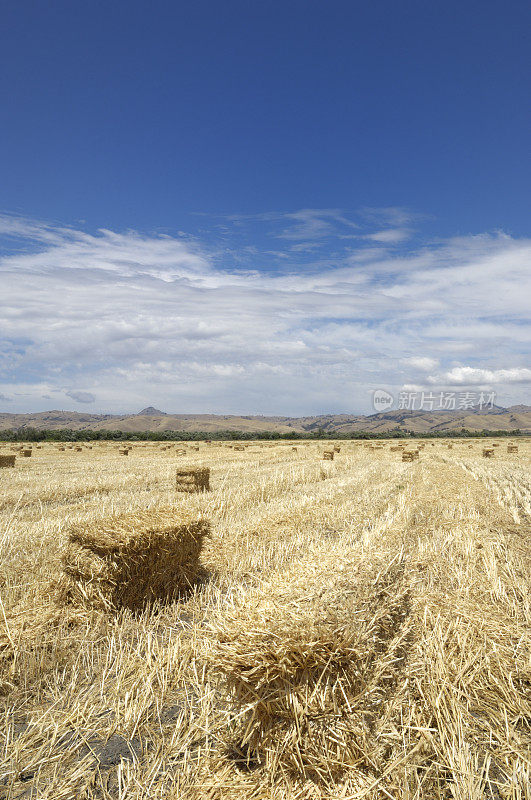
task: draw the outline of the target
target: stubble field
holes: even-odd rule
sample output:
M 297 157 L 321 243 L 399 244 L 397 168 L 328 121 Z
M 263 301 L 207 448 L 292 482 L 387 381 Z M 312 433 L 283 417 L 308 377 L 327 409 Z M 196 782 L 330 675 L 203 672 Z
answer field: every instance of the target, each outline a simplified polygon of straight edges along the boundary
M 507 440 L 499 439 L 492 459 L 482 457 L 483 441 L 426 441 L 417 460 L 404 464 L 394 441 L 371 445 L 345 441 L 331 462 L 321 458 L 333 443 L 248 444 L 243 451 L 205 443 L 181 456 L 161 445 L 136 443 L 127 457 L 111 442 L 62 451 L 48 443 L 0 473 L 0 738 L 0 798 L 175 800 L 308 800 L 315 798 L 385 800 L 523 800 L 531 797 L 530 440 L 518 440 L 518 452 L 507 453 Z M 176 519 L 195 517 L 209 521 L 212 531 L 203 544 L 200 578 L 185 596 L 135 613 L 67 604 L 57 588 L 70 529 L 89 529 L 114 514 L 152 512 L 174 506 Z M 211 491 L 192 495 L 175 492 L 175 470 L 186 466 L 211 468 Z

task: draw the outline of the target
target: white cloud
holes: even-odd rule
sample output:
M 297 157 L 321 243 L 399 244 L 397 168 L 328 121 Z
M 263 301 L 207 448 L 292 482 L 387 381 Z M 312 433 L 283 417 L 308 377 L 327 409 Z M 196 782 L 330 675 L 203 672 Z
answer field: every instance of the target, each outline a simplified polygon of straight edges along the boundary
M 419 356 L 421 357 L 413 357 L 401 359 L 402 363 L 407 365 L 418 369 L 423 371 L 427 371 L 432 369 L 437 366 L 439 360 L 432 358 Z
M 364 236 L 363 238 L 384 244 L 392 244 L 401 242 L 407 240 L 411 235 L 411 231 L 407 229 L 393 228 L 378 231 Z
M 462 385 L 514 384 L 515 383 L 527 383 L 531 382 L 531 369 L 525 368 L 499 369 L 492 370 L 488 369 L 474 368 L 465 366 L 463 367 L 456 367 L 449 371 L 441 375 L 428 377 L 428 381 L 433 384 Z
M 405 384 L 402 386 L 402 390 L 406 392 L 418 392 L 422 391 L 423 387 L 422 385 L 416 384 Z
M 509 402 L 526 402 L 525 389 L 515 382 L 527 358 L 528 334 L 526 326 L 531 241 L 496 235 L 457 238 L 395 256 L 381 249 L 372 260 L 365 260 L 366 241 L 357 253 L 349 247 L 332 257 L 297 263 L 295 254 L 284 267 L 272 269 L 265 251 L 247 254 L 244 269 L 226 268 L 222 252 L 191 238 L 103 230 L 93 233 L 6 217 L 2 221 L 4 234 L 24 240 L 24 250 L 0 257 L 1 304 L 0 327 L 1 348 L 0 379 L 7 395 L 28 394 L 27 404 L 42 409 L 42 394 L 51 395 L 63 386 L 90 386 L 90 402 L 97 396 L 98 410 L 119 412 L 154 405 L 165 410 L 254 412 L 295 414 L 367 409 L 368 388 L 400 389 L 405 378 L 417 384 L 431 371 L 430 380 L 462 381 L 455 358 L 473 352 L 480 383 L 495 381 L 484 372 L 498 376 L 497 385 L 507 390 Z M 314 225 L 314 212 L 310 210 L 292 225 Z M 321 210 L 318 220 L 331 221 Z M 414 373 L 404 376 L 404 365 Z

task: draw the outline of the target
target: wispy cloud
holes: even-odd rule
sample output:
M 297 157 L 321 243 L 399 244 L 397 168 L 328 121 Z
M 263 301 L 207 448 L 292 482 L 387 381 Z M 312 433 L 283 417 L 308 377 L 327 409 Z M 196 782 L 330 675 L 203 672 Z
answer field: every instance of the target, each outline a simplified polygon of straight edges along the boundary
M 525 402 L 525 385 L 514 378 L 526 374 L 529 335 L 526 326 L 531 241 L 498 234 L 455 238 L 428 246 L 367 247 L 367 240 L 334 240 L 327 249 L 290 251 L 285 260 L 272 253 L 268 236 L 251 244 L 238 232 L 234 241 L 225 230 L 223 247 L 214 236 L 177 236 L 103 230 L 90 232 L 6 216 L 1 220 L 4 236 L 23 245 L 0 256 L 2 294 L 0 378 L 4 395 L 29 394 L 26 404 L 42 408 L 42 398 L 68 387 L 67 396 L 76 402 L 94 403 L 98 410 L 131 410 L 150 404 L 169 410 L 255 412 L 296 414 L 323 411 L 368 410 L 369 388 L 425 384 L 433 379 L 450 385 L 495 384 L 507 402 Z M 297 219 L 276 220 L 277 233 L 292 227 L 301 234 L 320 236 L 330 224 L 339 238 L 346 227 L 342 212 L 297 212 Z M 289 244 L 302 244 L 294 235 Z
M 389 228 L 365 235 L 366 236 L 362 237 L 381 244 L 393 244 L 405 241 L 411 236 L 411 230 L 404 228 Z
M 387 207 L 364 207 L 359 210 L 360 216 L 369 222 L 376 224 L 402 228 L 416 222 L 426 219 L 425 215 L 404 207 L 393 206 Z

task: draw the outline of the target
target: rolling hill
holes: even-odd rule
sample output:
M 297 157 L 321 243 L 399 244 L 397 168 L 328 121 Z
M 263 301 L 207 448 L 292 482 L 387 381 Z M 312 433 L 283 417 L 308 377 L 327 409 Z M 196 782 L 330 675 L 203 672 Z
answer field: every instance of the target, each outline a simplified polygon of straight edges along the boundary
M 471 431 L 494 430 L 510 431 L 516 429 L 531 434 L 531 406 L 519 405 L 514 407 L 477 410 L 473 409 L 458 411 L 418 411 L 392 410 L 367 416 L 346 414 L 326 415 L 296 418 L 277 416 L 249 416 L 194 414 L 169 414 L 150 407 L 132 415 L 103 415 L 55 410 L 24 414 L 0 413 L 0 430 L 35 428 L 41 430 L 53 430 L 69 428 L 73 430 L 120 430 L 128 432 L 150 431 L 155 432 L 172 431 L 216 433 L 220 431 L 297 433 L 323 430 L 326 434 L 364 432 L 383 433 L 393 430 L 410 431 L 421 434 L 442 431 L 458 431 L 464 428 Z

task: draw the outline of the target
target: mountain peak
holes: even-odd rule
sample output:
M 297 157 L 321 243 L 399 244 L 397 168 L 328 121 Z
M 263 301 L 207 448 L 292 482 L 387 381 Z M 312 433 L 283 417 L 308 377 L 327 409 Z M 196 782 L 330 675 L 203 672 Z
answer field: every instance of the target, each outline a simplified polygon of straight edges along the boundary
M 141 410 L 137 415 L 138 416 L 142 415 L 147 416 L 162 416 L 166 415 L 166 412 L 163 412 L 157 409 L 152 406 L 150 406 Z

